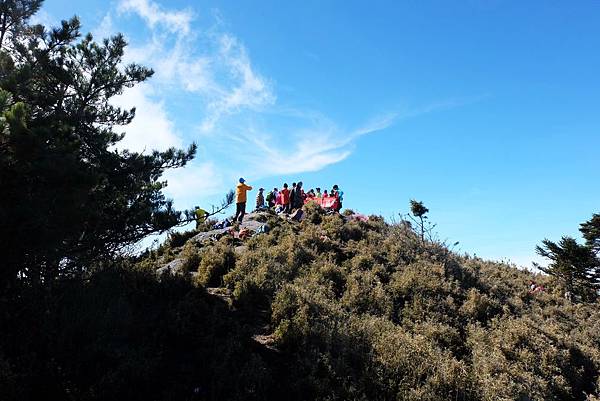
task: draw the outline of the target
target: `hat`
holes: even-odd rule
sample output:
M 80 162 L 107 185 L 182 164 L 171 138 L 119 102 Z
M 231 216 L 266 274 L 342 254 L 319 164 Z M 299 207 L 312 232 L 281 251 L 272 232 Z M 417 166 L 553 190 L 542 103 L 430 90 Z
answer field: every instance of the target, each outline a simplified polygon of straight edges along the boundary
M 264 191 L 264 188 L 260 187 L 262 188 L 259 188 L 259 191 Z
M 244 183 L 245 181 L 245 179 L 244 178 L 240 178 L 239 181 L 240 183 Z

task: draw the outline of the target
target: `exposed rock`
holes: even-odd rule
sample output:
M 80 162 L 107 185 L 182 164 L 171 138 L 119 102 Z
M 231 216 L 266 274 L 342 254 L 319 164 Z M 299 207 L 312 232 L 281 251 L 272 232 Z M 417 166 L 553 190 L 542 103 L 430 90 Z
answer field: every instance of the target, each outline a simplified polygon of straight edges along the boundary
M 174 259 L 174 260 L 170 262 L 162 267 L 156 270 L 157 275 L 169 274 L 173 275 L 178 274 L 184 274 L 183 270 L 184 260 L 182 259 Z
M 261 345 L 275 352 L 279 352 L 279 351 L 275 346 L 275 338 L 273 334 L 266 335 L 262 334 L 256 334 L 252 336 L 252 339 Z
M 191 238 L 190 241 L 194 242 L 199 244 L 207 240 L 217 240 L 223 235 L 229 231 L 230 227 L 226 227 L 228 228 L 217 229 L 211 230 L 210 231 L 202 232 Z
M 232 291 L 226 288 L 216 287 L 207 287 L 205 288 L 208 294 L 215 296 L 219 298 L 231 306 L 233 302 L 233 296 Z
M 259 221 L 256 219 L 266 220 L 269 216 L 269 214 L 265 212 L 257 212 L 255 213 L 250 213 L 245 216 L 243 222 L 239 225 L 239 229 L 247 229 L 255 233 L 268 223 Z M 190 239 L 190 241 L 200 244 L 208 240 L 214 241 L 218 240 L 221 236 L 225 235 L 232 227 L 226 227 L 228 228 L 215 229 L 208 231 L 200 233 Z
M 237 255 L 243 254 L 247 249 L 247 246 L 243 245 L 241 245 L 234 248 L 234 253 Z
M 265 222 L 261 222 L 254 220 L 244 220 L 240 226 L 241 229 L 245 228 L 250 230 L 252 231 L 256 231 L 260 228 L 266 225 L 266 223 Z

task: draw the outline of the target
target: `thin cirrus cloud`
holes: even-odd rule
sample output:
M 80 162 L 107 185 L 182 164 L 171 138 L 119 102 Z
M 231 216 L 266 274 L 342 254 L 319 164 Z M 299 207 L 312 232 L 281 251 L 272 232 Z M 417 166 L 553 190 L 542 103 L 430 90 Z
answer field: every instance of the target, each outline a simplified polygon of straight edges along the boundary
M 287 127 L 286 135 L 292 138 L 291 141 L 280 141 L 281 135 L 271 132 L 268 127 L 245 126 L 244 134 L 229 135 L 224 141 L 229 149 L 243 156 L 245 166 L 250 166 L 252 175 L 260 178 L 275 175 L 282 175 L 317 171 L 327 166 L 343 161 L 352 153 L 357 139 L 362 136 L 386 129 L 396 121 L 397 114 L 392 114 L 373 119 L 359 128 L 351 131 L 341 129 L 337 124 L 326 117 L 313 112 L 307 114 L 295 109 L 292 127 Z M 293 118 L 287 110 L 288 118 Z M 240 130 L 230 129 L 235 132 Z M 255 150 L 250 153 L 249 149 Z
M 173 10 L 166 10 L 157 3 L 146 0 L 122 0 L 118 6 L 118 12 L 123 13 L 134 12 L 146 22 L 151 29 L 159 25 L 170 32 L 180 35 L 187 35 L 190 31 L 190 25 L 194 17 L 193 13 L 190 9 L 171 11 Z

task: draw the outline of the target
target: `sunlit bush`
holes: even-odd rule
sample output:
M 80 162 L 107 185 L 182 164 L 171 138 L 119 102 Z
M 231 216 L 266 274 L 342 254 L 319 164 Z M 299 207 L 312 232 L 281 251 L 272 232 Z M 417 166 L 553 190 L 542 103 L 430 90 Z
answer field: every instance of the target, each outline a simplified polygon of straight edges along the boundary
M 196 279 L 199 284 L 211 287 L 220 286 L 222 283 L 222 278 L 226 273 L 234 268 L 235 264 L 235 255 L 232 247 L 222 241 L 216 245 L 207 249 L 202 253 L 200 262 L 197 270 L 198 274 Z

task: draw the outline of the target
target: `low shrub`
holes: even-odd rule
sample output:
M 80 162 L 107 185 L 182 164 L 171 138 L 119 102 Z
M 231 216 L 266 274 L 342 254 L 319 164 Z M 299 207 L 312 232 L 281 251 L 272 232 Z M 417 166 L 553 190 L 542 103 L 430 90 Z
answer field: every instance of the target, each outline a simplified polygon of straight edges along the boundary
M 169 233 L 166 243 L 168 247 L 175 248 L 180 247 L 184 245 L 189 239 L 196 235 L 200 231 L 194 230 L 191 230 L 182 232 L 174 231 Z
M 220 241 L 218 244 L 205 250 L 202 254 L 200 263 L 197 269 L 197 274 L 196 279 L 197 283 L 203 286 L 216 287 L 221 285 L 223 276 L 235 267 L 236 260 L 233 248 L 224 241 Z

